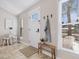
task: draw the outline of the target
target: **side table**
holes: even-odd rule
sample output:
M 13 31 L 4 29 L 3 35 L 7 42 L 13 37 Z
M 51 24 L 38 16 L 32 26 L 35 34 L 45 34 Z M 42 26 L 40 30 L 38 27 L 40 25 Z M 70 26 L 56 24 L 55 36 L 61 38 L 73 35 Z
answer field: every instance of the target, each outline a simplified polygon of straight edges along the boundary
M 39 42 L 41 43 L 38 43 L 38 53 L 42 53 L 42 51 L 44 47 L 49 48 L 51 49 L 51 53 L 52 57 L 50 58 L 55 59 L 56 59 L 56 47 L 55 46 L 51 44 L 43 43 Z

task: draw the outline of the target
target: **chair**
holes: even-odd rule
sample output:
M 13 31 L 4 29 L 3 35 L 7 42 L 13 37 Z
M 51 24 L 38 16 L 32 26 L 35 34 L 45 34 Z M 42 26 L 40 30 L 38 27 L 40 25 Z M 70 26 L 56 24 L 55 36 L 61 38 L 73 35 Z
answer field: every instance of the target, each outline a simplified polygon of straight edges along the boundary
M 2 39 L 2 45 L 5 46 L 5 44 L 8 45 L 12 45 L 15 41 L 13 40 L 17 40 L 17 36 L 13 35 L 5 34 L 4 36 L 3 34 L 1 41 Z
M 10 43 L 9 35 L 8 34 L 4 34 L 1 39 L 3 41 L 1 41 L 3 46 L 5 46 L 5 43 L 7 45 L 11 44 Z

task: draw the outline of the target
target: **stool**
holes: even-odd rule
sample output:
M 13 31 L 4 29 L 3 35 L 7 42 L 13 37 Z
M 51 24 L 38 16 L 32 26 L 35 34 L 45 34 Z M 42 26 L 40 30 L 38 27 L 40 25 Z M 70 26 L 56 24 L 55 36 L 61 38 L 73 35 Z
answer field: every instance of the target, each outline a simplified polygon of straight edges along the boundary
M 8 45 L 10 44 L 10 39 L 8 38 L 3 38 L 2 41 L 2 45 L 5 46 L 5 44 Z

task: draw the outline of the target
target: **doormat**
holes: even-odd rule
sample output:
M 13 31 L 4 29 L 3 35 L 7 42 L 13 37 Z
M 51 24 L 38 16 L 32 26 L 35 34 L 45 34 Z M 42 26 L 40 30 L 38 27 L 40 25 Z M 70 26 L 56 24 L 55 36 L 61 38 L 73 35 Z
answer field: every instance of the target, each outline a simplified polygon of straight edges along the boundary
M 30 46 L 29 46 L 27 47 L 26 47 L 22 49 L 20 49 L 20 51 L 23 55 L 24 53 L 24 56 L 29 57 L 38 52 L 38 49 L 34 47 Z

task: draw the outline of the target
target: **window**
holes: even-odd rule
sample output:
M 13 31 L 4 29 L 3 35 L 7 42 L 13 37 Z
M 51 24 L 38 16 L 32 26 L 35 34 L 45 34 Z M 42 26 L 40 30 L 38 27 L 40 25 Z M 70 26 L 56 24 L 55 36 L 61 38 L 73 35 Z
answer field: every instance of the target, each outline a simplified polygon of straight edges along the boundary
M 61 30 L 62 34 L 62 46 L 63 48 L 71 50 L 77 53 L 79 53 L 79 3 L 78 5 L 79 0 L 63 0 L 63 3 L 61 0 L 61 14 L 60 12 L 61 16 L 61 19 L 62 31 Z

